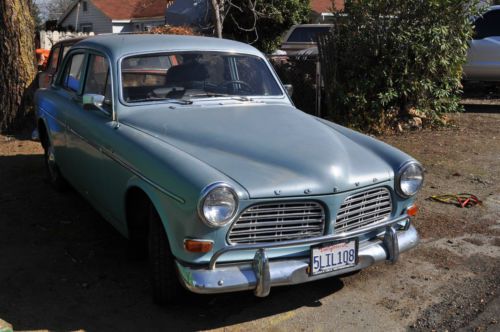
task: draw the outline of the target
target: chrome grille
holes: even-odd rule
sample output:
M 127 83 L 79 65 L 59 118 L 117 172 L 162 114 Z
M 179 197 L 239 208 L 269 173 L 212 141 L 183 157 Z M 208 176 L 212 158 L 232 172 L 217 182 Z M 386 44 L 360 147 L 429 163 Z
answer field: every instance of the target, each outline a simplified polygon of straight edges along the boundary
M 338 211 L 335 226 L 335 231 L 338 233 L 351 231 L 383 221 L 390 217 L 392 210 L 392 202 L 390 192 L 387 188 L 377 188 L 350 196 L 346 198 Z
M 307 238 L 324 235 L 325 213 L 323 207 L 319 203 L 312 201 L 305 202 L 293 202 L 255 205 L 246 209 L 232 226 L 228 235 L 228 242 L 232 244 L 250 244 L 268 242 L 275 242 Z

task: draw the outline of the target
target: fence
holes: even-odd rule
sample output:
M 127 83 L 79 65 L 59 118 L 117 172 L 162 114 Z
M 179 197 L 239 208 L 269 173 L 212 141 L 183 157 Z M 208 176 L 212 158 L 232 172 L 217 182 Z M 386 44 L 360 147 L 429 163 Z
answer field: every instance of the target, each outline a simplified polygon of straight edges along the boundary
M 61 40 L 78 37 L 93 36 L 94 34 L 93 32 L 87 33 L 77 32 L 79 33 L 71 32 L 49 31 L 43 30 L 39 32 L 40 47 L 42 49 L 51 49 L 52 45 L 56 43 Z

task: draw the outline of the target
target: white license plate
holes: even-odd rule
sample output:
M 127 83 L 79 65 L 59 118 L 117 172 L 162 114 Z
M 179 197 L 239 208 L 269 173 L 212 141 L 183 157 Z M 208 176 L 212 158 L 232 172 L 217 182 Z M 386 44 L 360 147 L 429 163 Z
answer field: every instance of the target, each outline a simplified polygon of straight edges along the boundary
M 311 275 L 316 275 L 350 267 L 357 265 L 358 248 L 356 239 L 346 242 L 341 242 L 324 244 L 311 248 L 311 265 L 310 267 Z

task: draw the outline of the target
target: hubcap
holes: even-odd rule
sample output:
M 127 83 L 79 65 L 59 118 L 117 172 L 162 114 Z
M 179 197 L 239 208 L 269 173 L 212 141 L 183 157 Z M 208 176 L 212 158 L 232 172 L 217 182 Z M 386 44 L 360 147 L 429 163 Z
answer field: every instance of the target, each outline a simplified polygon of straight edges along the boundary
M 47 163 L 50 174 L 53 178 L 57 176 L 56 161 L 53 147 L 51 146 L 49 146 L 47 152 Z

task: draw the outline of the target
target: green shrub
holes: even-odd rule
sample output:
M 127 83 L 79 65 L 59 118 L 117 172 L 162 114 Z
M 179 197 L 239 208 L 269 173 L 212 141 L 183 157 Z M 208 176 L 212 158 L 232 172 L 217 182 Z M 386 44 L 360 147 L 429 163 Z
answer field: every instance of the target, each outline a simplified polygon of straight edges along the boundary
M 410 114 L 415 114 L 431 123 L 439 119 L 444 112 L 461 110 L 460 103 L 462 66 L 465 61 L 469 41 L 473 33 L 470 18 L 479 13 L 478 0 L 346 0 L 344 10 L 334 14 L 334 26 L 331 32 L 319 38 L 319 48 L 328 106 L 328 117 L 337 122 L 359 129 L 371 131 L 382 131 L 402 120 L 408 120 Z
M 285 84 L 292 84 L 294 91 L 292 95 L 292 100 L 297 108 L 307 113 L 315 115 L 316 111 L 316 91 L 315 87 L 316 83 L 316 60 L 311 60 L 292 57 L 286 61 L 282 61 L 279 57 L 271 58 L 271 62 L 281 80 Z

